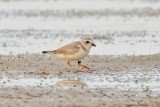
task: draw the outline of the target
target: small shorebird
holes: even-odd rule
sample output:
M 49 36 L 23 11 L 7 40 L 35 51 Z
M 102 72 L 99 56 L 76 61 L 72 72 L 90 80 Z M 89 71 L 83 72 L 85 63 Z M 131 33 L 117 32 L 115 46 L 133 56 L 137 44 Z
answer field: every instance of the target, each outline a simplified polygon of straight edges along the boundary
M 59 58 L 67 61 L 67 64 L 71 67 L 73 66 L 70 63 L 70 61 L 78 61 L 78 66 L 86 69 L 90 71 L 90 68 L 85 66 L 86 65 L 81 64 L 81 61 L 80 60 L 87 56 L 89 53 L 92 46 L 96 46 L 92 41 L 92 39 L 90 38 L 85 38 L 80 41 L 74 42 L 64 46 L 56 50 L 48 51 L 42 51 L 43 54 L 54 54 Z

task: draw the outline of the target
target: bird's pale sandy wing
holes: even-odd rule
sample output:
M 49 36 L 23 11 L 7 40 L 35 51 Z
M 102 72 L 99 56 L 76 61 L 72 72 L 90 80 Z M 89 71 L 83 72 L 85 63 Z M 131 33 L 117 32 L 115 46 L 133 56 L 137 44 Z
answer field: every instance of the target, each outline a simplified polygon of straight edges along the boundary
M 66 45 L 56 50 L 54 50 L 55 55 L 56 54 L 60 54 L 71 55 L 77 53 L 80 49 L 80 47 L 81 43 L 79 42 L 73 42 L 73 43 Z

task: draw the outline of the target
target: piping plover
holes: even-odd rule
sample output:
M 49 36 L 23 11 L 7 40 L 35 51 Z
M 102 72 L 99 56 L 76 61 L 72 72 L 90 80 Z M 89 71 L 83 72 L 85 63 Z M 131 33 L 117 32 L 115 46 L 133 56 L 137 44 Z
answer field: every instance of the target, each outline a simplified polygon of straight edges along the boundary
M 80 60 L 87 56 L 89 53 L 92 46 L 96 46 L 92 41 L 92 39 L 90 38 L 85 38 L 80 41 L 74 42 L 59 48 L 60 49 L 49 51 L 42 51 L 43 54 L 54 54 L 59 58 L 67 61 L 67 63 L 71 68 L 72 66 L 72 64 L 71 66 L 70 61 L 78 61 L 78 66 L 86 69 L 90 71 L 90 68 L 83 65 Z

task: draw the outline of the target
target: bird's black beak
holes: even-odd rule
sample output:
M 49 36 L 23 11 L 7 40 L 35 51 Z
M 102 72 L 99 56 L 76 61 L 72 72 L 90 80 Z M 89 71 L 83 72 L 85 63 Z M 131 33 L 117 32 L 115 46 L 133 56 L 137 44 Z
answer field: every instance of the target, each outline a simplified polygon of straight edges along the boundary
M 96 47 L 97 46 L 93 43 L 92 42 L 92 46 Z

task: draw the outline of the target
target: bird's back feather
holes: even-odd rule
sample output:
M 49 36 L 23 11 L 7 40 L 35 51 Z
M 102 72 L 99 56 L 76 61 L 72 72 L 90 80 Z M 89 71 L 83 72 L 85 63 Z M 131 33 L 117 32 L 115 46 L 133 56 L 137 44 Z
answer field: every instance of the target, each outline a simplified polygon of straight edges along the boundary
M 75 42 L 71 43 L 60 48 L 56 50 L 46 51 L 42 51 L 43 54 L 63 54 L 68 55 L 66 54 L 70 55 L 74 54 L 78 52 L 80 48 L 80 47 L 78 46 L 82 44 L 79 42 Z

